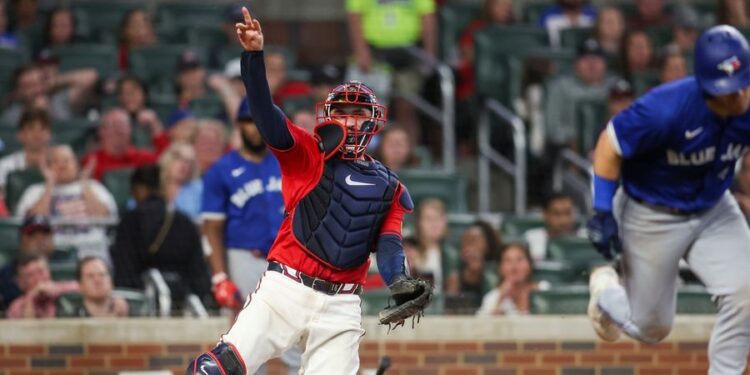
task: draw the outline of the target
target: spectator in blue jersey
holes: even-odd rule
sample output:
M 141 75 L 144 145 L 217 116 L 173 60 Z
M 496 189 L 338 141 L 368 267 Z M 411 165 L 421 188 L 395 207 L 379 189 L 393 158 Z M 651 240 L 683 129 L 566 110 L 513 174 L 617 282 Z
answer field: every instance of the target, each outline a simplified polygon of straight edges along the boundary
M 281 171 L 277 159 L 268 151 L 253 119 L 247 100 L 243 99 L 238 110 L 235 123 L 241 135 L 241 146 L 218 160 L 203 176 L 202 214 L 203 230 L 211 249 L 209 262 L 213 276 L 212 281 L 215 300 L 221 306 L 238 310 L 242 305 L 243 299 L 255 289 L 268 265 L 266 257 L 281 224 L 285 211 L 281 188 Z M 295 373 L 300 361 L 298 353 L 294 354 L 286 353 L 282 356 L 282 361 L 287 364 L 290 374 Z M 263 366 L 257 374 L 266 374 Z
M 557 0 L 557 4 L 547 9 L 540 17 L 539 21 L 540 25 L 546 29 L 552 46 L 559 46 L 561 41 L 560 36 L 561 31 L 565 29 L 579 27 L 590 27 L 594 25 L 596 17 L 596 11 L 594 7 L 586 4 L 587 0 Z

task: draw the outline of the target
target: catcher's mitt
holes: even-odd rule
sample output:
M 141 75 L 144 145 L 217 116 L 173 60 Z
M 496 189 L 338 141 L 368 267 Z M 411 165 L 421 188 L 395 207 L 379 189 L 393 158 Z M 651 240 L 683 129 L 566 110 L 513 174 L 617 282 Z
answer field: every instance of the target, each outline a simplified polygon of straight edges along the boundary
M 406 318 L 412 317 L 417 319 L 422 316 L 426 307 L 432 299 L 432 286 L 429 282 L 420 279 L 402 278 L 394 282 L 389 287 L 391 292 L 391 296 L 397 305 L 387 307 L 382 311 L 378 315 L 380 323 L 389 325 L 393 324 L 397 325 L 403 325 Z

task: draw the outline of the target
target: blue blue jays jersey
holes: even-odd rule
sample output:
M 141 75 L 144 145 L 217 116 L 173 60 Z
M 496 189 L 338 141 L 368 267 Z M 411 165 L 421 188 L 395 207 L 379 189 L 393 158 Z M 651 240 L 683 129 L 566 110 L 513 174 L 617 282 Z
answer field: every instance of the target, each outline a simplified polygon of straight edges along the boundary
M 631 107 L 614 117 L 607 129 L 623 159 L 622 170 L 622 181 L 624 189 L 630 196 L 652 204 L 693 212 L 712 207 L 732 183 L 735 163 L 742 155 L 750 143 L 750 113 L 735 117 L 721 118 L 709 110 L 696 80 L 692 76 L 656 88 L 637 100 Z
M 226 248 L 257 249 L 267 254 L 276 236 L 284 215 L 284 205 L 281 190 L 281 171 L 277 160 L 271 152 L 258 164 L 246 160 L 237 151 L 233 151 L 216 162 L 203 176 L 204 188 L 202 198 L 202 218 L 222 218 L 226 219 L 224 236 Z

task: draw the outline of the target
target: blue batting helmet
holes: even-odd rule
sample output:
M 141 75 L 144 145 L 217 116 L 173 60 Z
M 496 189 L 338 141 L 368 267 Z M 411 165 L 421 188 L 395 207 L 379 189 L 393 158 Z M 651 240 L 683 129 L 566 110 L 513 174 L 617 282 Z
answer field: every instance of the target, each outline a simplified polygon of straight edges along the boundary
M 247 97 L 246 97 L 241 100 L 241 101 L 237 111 L 236 117 L 236 121 L 253 121 L 252 115 L 250 110 L 249 103 Z
M 718 25 L 707 30 L 701 35 L 696 43 L 694 69 L 697 80 L 702 90 L 710 95 L 719 96 L 733 93 L 750 86 L 750 50 L 747 39 L 734 27 L 727 25 Z

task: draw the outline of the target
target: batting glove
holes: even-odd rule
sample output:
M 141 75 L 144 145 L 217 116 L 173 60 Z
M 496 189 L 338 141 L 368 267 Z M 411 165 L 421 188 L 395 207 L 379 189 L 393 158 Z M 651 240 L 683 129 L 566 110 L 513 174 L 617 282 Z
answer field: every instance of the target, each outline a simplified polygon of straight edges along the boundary
M 614 256 L 622 252 L 621 242 L 620 242 L 617 223 L 611 211 L 602 211 L 597 213 L 589 219 L 587 226 L 588 238 L 599 253 L 607 260 L 612 260 Z
M 222 272 L 213 276 L 212 280 L 213 288 L 212 288 L 214 297 L 216 301 L 220 306 L 233 309 L 239 309 L 242 305 L 242 297 L 240 292 L 236 285 L 228 278 L 226 274 Z

